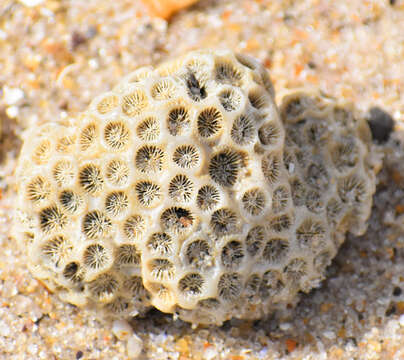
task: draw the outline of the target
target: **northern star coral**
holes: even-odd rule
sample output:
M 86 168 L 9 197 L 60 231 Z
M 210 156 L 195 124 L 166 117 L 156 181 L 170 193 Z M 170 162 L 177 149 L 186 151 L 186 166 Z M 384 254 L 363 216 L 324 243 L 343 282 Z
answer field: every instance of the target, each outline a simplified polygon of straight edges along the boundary
M 279 112 L 274 101 L 274 90 L 265 69 L 253 59 L 226 51 L 206 51 L 193 52 L 156 68 L 141 68 L 123 79 L 113 90 L 94 99 L 86 112 L 68 126 L 52 123 L 29 130 L 20 156 L 17 174 L 19 195 L 14 228 L 15 237 L 29 254 L 32 273 L 63 298 L 76 305 L 89 304 L 103 309 L 106 314 L 122 318 L 144 312 L 152 306 L 193 323 L 220 324 L 231 317 L 259 318 L 293 301 L 300 290 L 307 291 L 319 284 L 325 269 L 335 255 L 347 231 L 362 233 L 366 227 L 375 185 L 375 165 L 372 161 L 370 134 L 366 123 L 348 110 L 318 96 L 298 93 L 286 97 Z

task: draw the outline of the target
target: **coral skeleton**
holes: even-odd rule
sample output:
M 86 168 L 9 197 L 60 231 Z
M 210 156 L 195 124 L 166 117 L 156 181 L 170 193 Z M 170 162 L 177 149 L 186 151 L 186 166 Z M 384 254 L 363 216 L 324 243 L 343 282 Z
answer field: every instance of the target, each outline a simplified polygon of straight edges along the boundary
M 316 94 L 299 92 L 285 96 L 279 110 L 274 101 L 274 91 L 266 70 L 254 59 L 227 51 L 202 50 L 189 53 L 180 58 L 153 68 L 141 68 L 126 77 L 111 91 L 95 98 L 86 111 L 68 124 L 53 122 L 27 131 L 17 170 L 19 196 L 15 215 L 14 236 L 29 255 L 29 266 L 33 274 L 64 300 L 76 305 L 94 307 L 113 317 L 127 317 L 144 312 L 153 307 L 195 324 L 220 324 L 233 317 L 256 319 L 294 302 L 299 291 L 308 291 L 319 284 L 348 231 L 359 235 L 365 231 L 375 189 L 375 173 L 378 166 L 373 155 L 370 132 L 365 120 L 355 114 L 354 110 Z

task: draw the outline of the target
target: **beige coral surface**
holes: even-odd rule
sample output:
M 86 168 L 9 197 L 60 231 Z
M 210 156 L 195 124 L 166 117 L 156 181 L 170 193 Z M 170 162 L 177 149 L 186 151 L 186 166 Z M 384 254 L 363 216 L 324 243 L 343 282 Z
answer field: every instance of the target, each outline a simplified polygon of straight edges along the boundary
M 252 58 L 227 51 L 198 50 L 153 68 L 143 66 L 127 76 L 111 91 L 97 96 L 85 111 L 67 124 L 52 122 L 27 129 L 15 173 L 17 185 L 18 203 L 15 210 L 12 236 L 30 256 L 28 265 L 33 275 L 64 300 L 78 306 L 87 305 L 100 308 L 109 315 L 122 318 L 146 313 L 150 306 L 196 324 L 221 324 L 233 317 L 248 319 L 263 318 L 281 306 L 291 304 L 299 291 L 308 292 L 323 279 L 325 270 L 345 239 L 346 231 L 360 236 L 365 232 L 375 190 L 375 175 L 380 167 L 368 124 L 348 107 L 325 98 L 304 93 L 295 93 L 283 99 L 281 115 L 273 99 L 273 88 L 265 68 Z
M 403 359 L 404 308 L 403 283 L 404 266 L 403 191 L 403 136 L 400 129 L 404 111 L 404 64 L 403 47 L 404 5 L 402 1 L 342 1 L 332 5 L 327 1 L 202 1 L 191 9 L 172 18 L 170 24 L 158 19 L 149 19 L 141 5 L 128 1 L 70 1 L 36 1 L 36 6 L 25 6 L 26 2 L 4 1 L 0 4 L 0 82 L 1 86 L 0 117 L 2 122 L 1 163 L 0 296 L 0 356 L 9 359 L 129 358 L 127 351 L 134 352 L 134 342 L 117 339 L 108 326 L 98 320 L 95 314 L 62 303 L 29 274 L 25 266 L 26 259 L 9 236 L 11 209 L 15 202 L 13 170 L 20 145 L 19 135 L 29 125 L 38 125 L 54 119 L 68 119 L 85 109 L 92 98 L 113 86 L 118 78 L 129 73 L 140 65 L 155 64 L 198 47 L 224 47 L 259 58 L 270 71 L 280 101 L 283 90 L 311 85 L 336 98 L 351 101 L 362 110 L 378 105 L 391 113 L 398 122 L 397 132 L 383 148 L 386 155 L 385 166 L 379 175 L 379 183 L 369 229 L 362 237 L 350 236 L 328 270 L 327 279 L 320 288 L 304 296 L 296 308 L 262 321 L 233 320 L 218 328 L 192 328 L 185 323 L 158 312 L 150 312 L 145 319 L 136 319 L 130 324 L 143 342 L 142 358 L 165 359 L 244 359 L 299 359 L 303 357 L 317 359 Z

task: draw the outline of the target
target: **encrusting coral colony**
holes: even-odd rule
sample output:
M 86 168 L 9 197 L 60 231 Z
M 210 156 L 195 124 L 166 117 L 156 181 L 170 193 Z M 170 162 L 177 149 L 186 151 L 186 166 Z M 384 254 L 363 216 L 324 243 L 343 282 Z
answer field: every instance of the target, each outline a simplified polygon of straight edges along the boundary
M 156 68 L 144 67 L 127 76 L 113 90 L 94 99 L 87 111 L 68 124 L 48 123 L 27 133 L 17 168 L 19 198 L 14 229 L 15 237 L 30 255 L 30 268 L 33 274 L 66 301 L 81 306 L 87 304 L 105 309 L 104 314 L 116 317 L 127 317 L 142 313 L 153 306 L 162 311 L 177 314 L 180 318 L 193 323 L 219 324 L 232 317 L 259 318 L 293 301 L 299 291 L 308 291 L 318 285 L 348 231 L 359 234 L 365 231 L 375 189 L 375 176 L 378 166 L 372 153 L 371 136 L 367 123 L 347 107 L 315 94 L 296 93 L 285 97 L 279 111 L 274 100 L 274 91 L 266 70 L 253 59 L 227 51 L 195 51 Z

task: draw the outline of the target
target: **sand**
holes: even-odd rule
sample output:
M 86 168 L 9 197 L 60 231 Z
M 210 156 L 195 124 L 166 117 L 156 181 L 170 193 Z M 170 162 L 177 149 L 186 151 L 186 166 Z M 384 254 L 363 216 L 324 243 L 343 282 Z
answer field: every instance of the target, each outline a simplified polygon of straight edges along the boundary
M 138 359 L 384 359 L 404 360 L 404 21 L 404 1 L 322 0 L 281 1 L 257 0 L 212 1 L 204 0 L 172 17 L 169 21 L 150 17 L 140 1 L 124 0 L 76 0 L 66 1 L 46 0 L 0 1 L 0 118 L 2 129 L 0 146 L 0 359 L 128 359 L 139 353 Z M 379 106 L 396 120 L 396 130 L 388 142 L 380 145 L 385 157 L 367 233 L 360 237 L 349 236 L 327 272 L 327 278 L 318 289 L 302 295 L 298 307 L 259 321 L 230 320 L 221 327 L 201 327 L 194 329 L 188 324 L 156 311 L 151 311 L 145 318 L 132 320 L 130 324 L 135 336 L 119 332 L 127 325 L 105 321 L 90 309 L 80 309 L 63 302 L 32 277 L 25 266 L 26 258 L 10 236 L 11 212 L 15 198 L 15 181 L 13 174 L 24 129 L 49 121 L 64 120 L 75 116 L 86 107 L 94 96 L 111 88 L 119 78 L 141 65 L 154 64 L 199 47 L 228 48 L 257 57 L 268 68 L 276 89 L 278 102 L 288 90 L 303 87 L 314 87 L 335 98 L 351 101 L 365 113 L 373 106 Z

